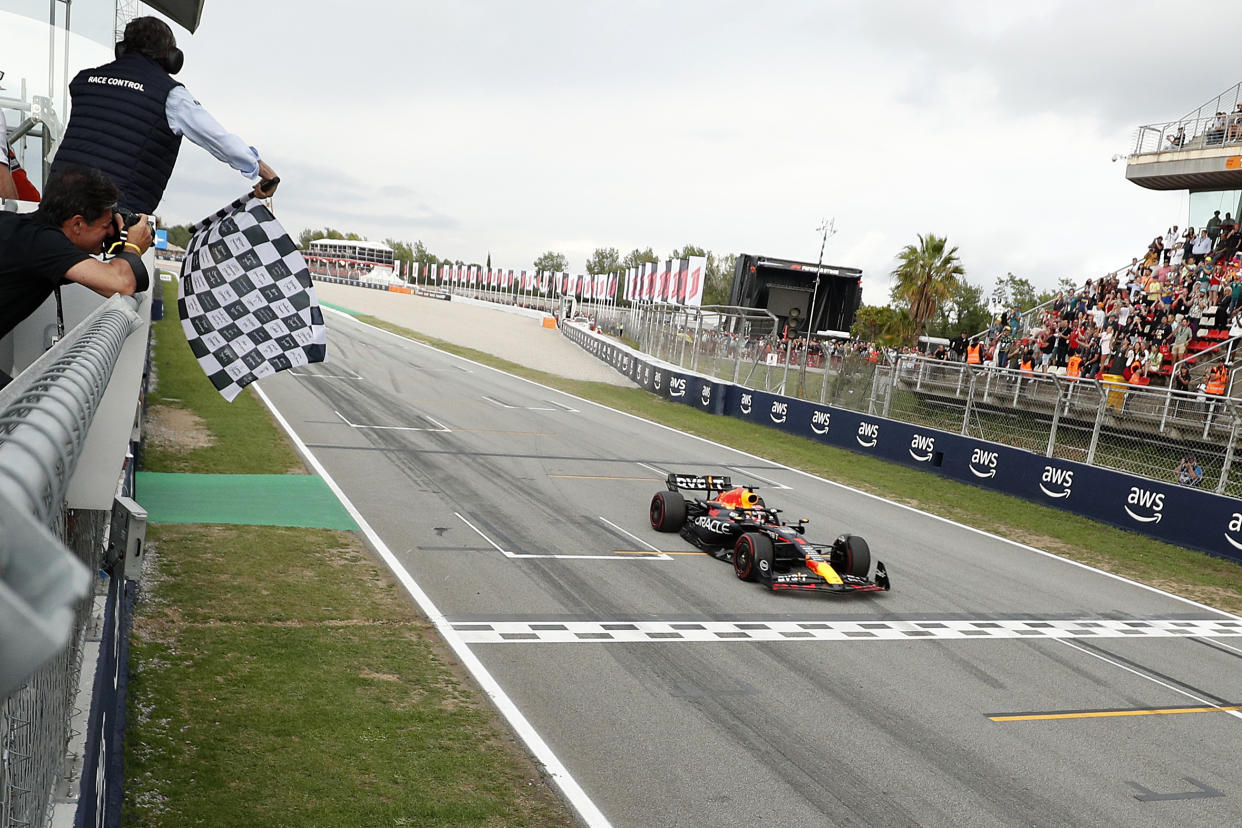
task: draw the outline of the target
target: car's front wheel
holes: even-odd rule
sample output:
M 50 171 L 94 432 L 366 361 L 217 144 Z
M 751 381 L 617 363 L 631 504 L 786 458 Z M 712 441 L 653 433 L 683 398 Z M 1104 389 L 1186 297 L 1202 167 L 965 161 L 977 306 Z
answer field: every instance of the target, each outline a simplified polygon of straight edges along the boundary
M 866 578 L 871 567 L 869 546 L 862 537 L 851 535 L 844 535 L 836 543 L 832 563 L 839 572 L 862 578 Z
M 774 554 L 772 540 L 765 535 L 755 532 L 746 532 L 739 537 L 735 545 L 733 559 L 735 572 L 738 578 L 745 581 L 766 580 L 770 578 L 773 570 Z

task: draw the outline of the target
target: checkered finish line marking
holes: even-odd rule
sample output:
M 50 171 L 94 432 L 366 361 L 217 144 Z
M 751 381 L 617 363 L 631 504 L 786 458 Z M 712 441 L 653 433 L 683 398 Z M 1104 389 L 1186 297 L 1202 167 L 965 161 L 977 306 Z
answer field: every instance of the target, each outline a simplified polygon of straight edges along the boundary
M 932 639 L 937 640 L 1042 638 L 1063 639 L 1109 638 L 1242 637 L 1242 620 L 1173 620 L 1155 619 L 1133 620 L 1080 619 L 1074 620 L 924 621 L 793 621 L 759 622 L 725 621 L 684 622 L 635 621 L 571 622 L 455 622 L 452 626 L 467 644 L 511 643 L 634 642 L 780 641 L 801 640 L 831 641 Z

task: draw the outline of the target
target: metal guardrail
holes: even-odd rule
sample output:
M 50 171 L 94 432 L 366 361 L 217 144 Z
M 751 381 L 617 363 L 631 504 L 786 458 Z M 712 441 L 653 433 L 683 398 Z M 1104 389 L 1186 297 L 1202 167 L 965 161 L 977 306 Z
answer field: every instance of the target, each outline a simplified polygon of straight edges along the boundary
M 1137 155 L 1164 152 L 1185 152 L 1225 146 L 1242 144 L 1242 124 L 1233 123 L 1239 114 L 1238 104 L 1242 102 L 1242 83 L 1239 83 L 1178 120 L 1141 126 L 1137 129 L 1131 155 Z
M 64 539 L 75 540 L 66 525 L 64 494 L 126 339 L 142 322 L 135 299 L 116 295 L 99 307 L 0 392 L 0 703 L 0 827 L 42 825 L 62 766 L 90 604 L 91 572 L 99 566 L 100 543 L 75 541 L 76 554 L 65 547 Z
M 893 364 L 847 344 L 825 341 L 819 351 L 798 348 L 776 336 L 771 322 L 757 318 L 745 320 L 726 309 L 694 309 L 646 306 L 633 309 L 625 331 L 635 330 L 640 350 L 672 366 L 746 387 L 877 415 L 1158 480 L 1178 480 L 1178 468 L 1187 456 L 1194 456 L 1204 475 L 1197 485 L 1242 498 L 1242 470 L 1234 460 L 1235 445 L 1242 435 L 1242 411 L 1231 397 L 1067 377 L 1054 373 L 1033 373 L 933 359 L 912 354 L 898 354 Z

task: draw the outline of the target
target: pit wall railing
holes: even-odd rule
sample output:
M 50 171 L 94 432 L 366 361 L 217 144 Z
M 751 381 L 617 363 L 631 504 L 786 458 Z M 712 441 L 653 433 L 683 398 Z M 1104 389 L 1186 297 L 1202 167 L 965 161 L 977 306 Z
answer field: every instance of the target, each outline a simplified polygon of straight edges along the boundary
M 120 774 L 104 775 L 101 757 L 108 755 L 119 761 L 125 699 L 117 696 L 118 675 L 126 669 L 120 625 L 124 614 L 119 585 L 127 580 L 116 565 L 128 543 L 140 554 L 146 518 L 131 500 L 117 495 L 132 487 L 136 429 L 146 368 L 149 299 L 113 296 L 80 317 L 67 308 L 67 319 L 81 321 L 0 391 L 0 805 L 0 828 L 47 825 L 62 805 L 85 824 L 101 823 L 105 797 L 119 806 Z M 95 695 L 79 696 L 80 671 L 96 654 L 104 669 L 95 673 Z M 96 591 L 107 606 L 104 626 L 97 625 Z M 46 320 L 28 319 L 35 338 Z M 72 738 L 79 745 L 66 758 Z M 109 580 L 94 577 L 107 569 Z
M 1180 396 L 1176 420 L 1196 447 L 1216 446 L 1215 453 L 1198 461 L 1221 458 L 1215 481 L 1209 464 L 1199 485 L 1180 485 L 1173 462 L 1183 449 L 1162 448 L 1151 430 L 1160 422 L 1159 402 L 1148 391 L 1084 381 L 1072 383 L 1055 376 L 1034 378 L 1005 371 L 962 368 L 954 373 L 952 363 L 903 357 L 894 365 L 871 368 L 871 389 L 844 406 L 757 389 L 671 365 L 577 324 L 562 325 L 564 335 L 647 391 L 712 414 L 730 416 L 827 445 L 863 453 L 1059 509 L 1242 563 L 1242 500 L 1208 490 L 1231 475 L 1239 417 L 1232 400 Z M 1135 474 L 1134 467 L 1151 471 L 1152 478 Z

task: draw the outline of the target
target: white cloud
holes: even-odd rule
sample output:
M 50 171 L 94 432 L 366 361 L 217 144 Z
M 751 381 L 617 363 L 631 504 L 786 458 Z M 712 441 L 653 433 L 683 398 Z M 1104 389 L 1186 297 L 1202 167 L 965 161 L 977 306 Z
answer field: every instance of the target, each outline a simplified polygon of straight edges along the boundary
M 1240 80 L 1228 48 L 1178 47 L 1182 22 L 1164 3 L 848 2 L 578 2 L 541 0 L 394 4 L 357 0 L 340 13 L 310 14 L 302 3 L 211 0 L 197 35 L 180 35 L 188 59 L 181 79 L 224 124 L 259 148 L 284 179 L 276 208 L 289 228 L 331 226 L 381 238 L 421 239 L 437 254 L 522 268 L 547 249 L 560 249 L 577 268 L 595 246 L 652 247 L 662 255 L 689 242 L 715 250 L 815 260 L 821 219 L 835 217 L 839 233 L 828 243 L 827 261 L 863 268 L 866 301 L 884 302 L 896 252 L 922 232 L 944 235 L 959 248 L 970 280 L 986 286 L 1009 270 L 1048 287 L 1064 274 L 1081 280 L 1125 263 L 1167 224 L 1185 224 L 1185 194 L 1149 193 L 1124 181 L 1124 164 L 1109 159 L 1128 150 L 1133 129 L 1141 123 L 1176 118 Z M 186 146 L 161 212 L 174 221 L 195 221 L 246 189 L 245 182 L 196 148 Z M 1199 21 L 1234 19 L 1233 6 L 1209 0 L 1192 10 Z

